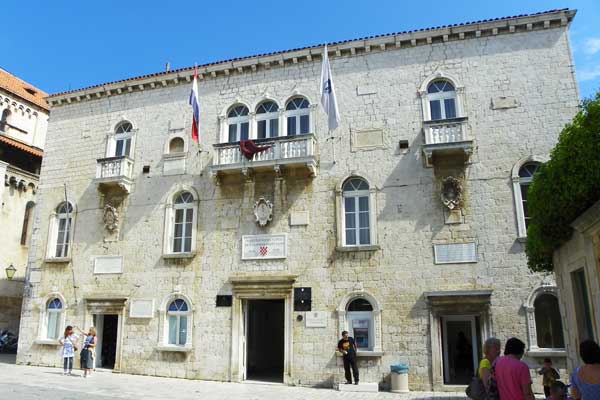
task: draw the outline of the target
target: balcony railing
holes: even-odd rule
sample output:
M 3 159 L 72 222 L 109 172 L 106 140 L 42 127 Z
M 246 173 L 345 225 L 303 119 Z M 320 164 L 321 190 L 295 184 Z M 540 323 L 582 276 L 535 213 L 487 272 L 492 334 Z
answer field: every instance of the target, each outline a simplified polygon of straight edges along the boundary
M 125 156 L 118 157 L 112 157 L 97 159 L 96 180 L 100 187 L 116 185 L 129 192 L 133 177 L 133 160 Z
M 423 128 L 425 142 L 423 146 L 423 151 L 425 158 L 426 166 L 431 167 L 434 162 L 434 155 L 437 157 L 462 157 L 466 162 L 469 158 L 473 150 L 473 141 L 468 137 L 466 126 L 467 118 L 456 118 L 458 119 L 439 121 L 426 121 Z
M 432 144 L 451 143 L 467 141 L 464 126 L 464 122 L 460 121 L 455 122 L 449 122 L 429 123 L 424 127 L 425 135 L 425 144 Z
M 316 141 L 313 134 L 303 135 L 286 137 L 282 137 L 269 140 L 257 140 L 255 141 L 258 146 L 273 146 L 265 151 L 255 154 L 251 160 L 246 159 L 240 150 L 239 143 L 215 144 L 215 160 L 211 168 L 214 175 L 220 172 L 235 172 L 237 171 L 245 173 L 249 169 L 264 169 L 273 168 L 277 169 L 281 166 L 294 167 L 306 166 L 314 176 L 316 165 Z

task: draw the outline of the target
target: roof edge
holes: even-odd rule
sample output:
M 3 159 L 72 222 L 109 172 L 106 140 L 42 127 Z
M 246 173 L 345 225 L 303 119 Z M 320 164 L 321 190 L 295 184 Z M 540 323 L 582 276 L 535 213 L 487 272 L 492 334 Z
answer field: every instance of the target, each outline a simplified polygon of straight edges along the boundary
M 269 69 L 273 67 L 312 61 L 313 57 L 321 57 L 324 46 L 328 46 L 328 53 L 335 56 L 363 54 L 373 51 L 385 51 L 459 40 L 547 29 L 568 26 L 575 16 L 576 10 L 566 8 L 546 11 L 537 13 L 498 18 L 380 35 L 323 44 L 208 63 L 198 66 L 199 80 L 215 78 L 232 74 L 255 71 L 259 68 Z M 175 70 L 140 76 L 96 85 L 70 91 L 53 94 L 46 98 L 50 106 L 60 106 L 63 102 L 67 104 L 131 92 L 177 85 L 184 82 L 191 82 L 195 67 L 186 67 Z

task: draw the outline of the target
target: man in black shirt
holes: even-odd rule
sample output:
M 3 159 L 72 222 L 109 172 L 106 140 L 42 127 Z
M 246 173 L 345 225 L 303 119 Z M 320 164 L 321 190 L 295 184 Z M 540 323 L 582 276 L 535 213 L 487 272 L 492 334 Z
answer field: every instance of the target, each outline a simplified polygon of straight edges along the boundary
M 345 372 L 346 384 L 352 384 L 352 376 L 353 374 L 354 378 L 354 384 L 358 386 L 359 380 L 359 373 L 357 365 L 356 354 L 357 348 L 355 342 L 353 338 L 349 336 L 347 331 L 342 331 L 342 339 L 338 343 L 338 350 L 343 356 L 343 360 L 344 368 Z M 352 369 L 352 375 L 350 371 L 350 366 Z

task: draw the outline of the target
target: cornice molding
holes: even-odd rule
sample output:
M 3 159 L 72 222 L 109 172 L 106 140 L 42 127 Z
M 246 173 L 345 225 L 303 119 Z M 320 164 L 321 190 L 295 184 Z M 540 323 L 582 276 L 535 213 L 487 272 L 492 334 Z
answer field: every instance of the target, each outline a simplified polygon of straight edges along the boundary
M 536 14 L 492 20 L 392 34 L 328 44 L 329 57 L 350 57 L 384 51 L 390 51 L 420 46 L 508 34 L 528 32 L 568 26 L 576 14 L 576 10 L 565 9 Z M 194 67 L 119 81 L 52 95 L 46 99 L 52 107 L 134 92 L 189 83 L 194 73 Z M 320 60 L 324 45 L 320 45 L 305 48 L 218 62 L 198 67 L 198 81 L 217 79 L 221 77 L 283 67 L 287 65 Z

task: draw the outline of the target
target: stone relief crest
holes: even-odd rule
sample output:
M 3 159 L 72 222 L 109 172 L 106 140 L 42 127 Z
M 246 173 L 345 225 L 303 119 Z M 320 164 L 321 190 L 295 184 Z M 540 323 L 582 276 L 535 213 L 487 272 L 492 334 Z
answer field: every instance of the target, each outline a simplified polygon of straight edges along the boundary
M 272 220 L 273 216 L 273 205 L 268 199 L 267 201 L 264 197 L 260 197 L 258 201 L 256 201 L 253 208 L 254 214 L 256 218 L 256 222 L 261 226 L 265 226 Z
M 117 229 L 119 221 L 119 215 L 117 209 L 113 206 L 107 203 L 104 208 L 103 216 L 103 220 L 104 226 L 109 232 L 113 232 Z
M 442 180 L 441 195 L 441 199 L 443 203 L 449 210 L 453 210 L 460 207 L 462 202 L 463 193 L 463 189 L 462 184 L 460 180 L 451 176 L 449 176 Z

